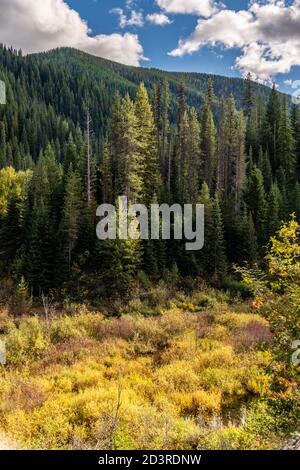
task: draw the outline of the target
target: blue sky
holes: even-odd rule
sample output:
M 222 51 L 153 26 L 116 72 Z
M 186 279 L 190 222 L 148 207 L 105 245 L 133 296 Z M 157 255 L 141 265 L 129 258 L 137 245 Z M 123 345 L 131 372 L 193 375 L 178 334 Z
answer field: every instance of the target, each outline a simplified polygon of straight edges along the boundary
M 80 12 L 81 16 L 87 21 L 94 34 L 130 31 L 138 34 L 140 41 L 143 46 L 145 56 L 150 59 L 149 62 L 142 62 L 142 65 L 148 67 L 155 67 L 173 71 L 183 71 L 204 72 L 240 76 L 239 73 L 231 70 L 232 64 L 234 60 L 234 55 L 231 51 L 225 54 L 216 48 L 205 47 L 203 50 L 196 54 L 182 58 L 169 57 L 168 53 L 177 46 L 178 39 L 183 36 L 187 36 L 195 27 L 198 19 L 196 15 L 168 15 L 173 23 L 162 27 L 159 27 L 148 22 L 142 28 L 133 26 L 123 29 L 119 27 L 119 20 L 117 15 L 109 12 L 115 8 L 123 8 L 129 16 L 130 10 L 126 10 L 126 1 L 122 0 L 66 0 L 71 7 Z M 144 15 L 162 11 L 152 0 L 141 0 L 135 3 L 138 11 L 143 10 Z M 239 2 L 232 0 L 227 4 L 248 3 L 243 0 Z M 221 61 L 219 57 L 221 53 L 223 57 Z
M 282 91 L 293 93 L 292 83 L 300 79 L 300 0 L 43 0 L 43 2 L 35 0 L 0 0 L 0 41 L 10 46 L 22 49 L 24 53 L 38 52 L 62 46 L 74 47 L 89 53 L 127 64 L 161 68 L 165 70 L 203 72 L 232 76 L 242 76 L 250 71 L 254 79 L 269 84 L 275 81 Z M 295 88 L 300 89 L 300 82 Z
M 150 59 L 149 62 L 142 62 L 142 66 L 160 68 L 172 71 L 183 71 L 204 72 L 236 76 L 240 76 L 239 72 L 232 69 L 236 53 L 232 51 L 223 52 L 219 48 L 205 47 L 198 53 L 182 58 L 169 57 L 168 53 L 176 47 L 179 38 L 186 36 L 196 27 L 198 17 L 195 15 L 169 14 L 172 24 L 160 27 L 147 22 L 142 28 L 133 26 L 125 28 L 125 31 L 129 31 L 138 34 L 141 44 L 143 45 L 145 56 Z M 126 1 L 122 0 L 66 0 L 71 7 L 80 12 L 81 17 L 87 21 L 94 34 L 118 32 L 125 32 L 121 27 L 120 29 L 117 15 L 110 13 L 113 8 L 121 8 L 129 15 L 131 10 L 126 8 Z M 135 9 L 139 11 L 143 11 L 144 16 L 152 13 L 161 11 L 153 0 L 138 0 L 135 5 Z M 241 9 L 248 4 L 248 0 L 227 0 L 226 5 L 232 8 L 236 8 Z
M 243 72 L 235 67 L 235 60 L 241 53 L 241 48 L 228 48 L 222 44 L 215 46 L 209 44 L 202 47 L 197 52 L 179 57 L 171 56 L 167 54 L 176 48 L 180 38 L 187 38 L 195 29 L 199 16 L 195 14 L 175 14 L 164 11 L 172 23 L 164 26 L 158 26 L 145 21 L 143 27 L 135 26 L 119 27 L 119 15 L 110 12 L 116 8 L 122 8 L 125 16 L 130 17 L 132 10 L 142 13 L 144 18 L 149 14 L 162 12 L 161 8 L 152 0 L 138 0 L 128 7 L 125 0 L 67 0 L 68 5 L 80 13 L 81 18 L 87 21 L 94 34 L 110 34 L 116 32 L 122 33 L 127 32 L 138 34 L 139 40 L 143 47 L 145 56 L 149 58 L 149 62 L 142 61 L 141 64 L 146 67 L 156 67 L 174 71 L 186 71 L 203 72 L 234 76 L 241 76 Z M 300 78 L 300 66 L 293 66 L 289 72 L 275 74 L 270 77 L 270 81 L 275 80 L 282 90 L 292 93 L 290 82 Z M 250 2 L 246 0 L 223 0 L 224 9 L 236 11 L 247 10 Z M 284 6 L 289 7 L 294 1 L 286 1 Z

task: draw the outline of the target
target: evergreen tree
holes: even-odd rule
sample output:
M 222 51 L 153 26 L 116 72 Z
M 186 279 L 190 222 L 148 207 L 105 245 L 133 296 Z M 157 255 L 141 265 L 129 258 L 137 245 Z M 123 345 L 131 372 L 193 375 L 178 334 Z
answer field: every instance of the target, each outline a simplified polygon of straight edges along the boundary
M 267 152 L 263 152 L 263 151 L 262 147 L 260 147 L 258 163 L 258 167 L 261 171 L 264 177 L 265 188 L 266 192 L 270 191 L 273 179 L 272 170 L 270 160 Z
M 5 126 L 3 122 L 0 122 L 0 169 L 5 167 L 6 165 L 7 167 L 6 156 L 6 135 Z
M 266 226 L 268 238 L 275 235 L 279 229 L 281 224 L 280 215 L 280 210 L 282 201 L 280 191 L 276 183 L 274 183 L 271 188 L 270 193 L 268 197 Z
M 255 166 L 254 167 L 248 180 L 245 197 L 246 202 L 251 213 L 253 218 L 255 229 L 260 247 L 266 240 L 265 232 L 266 220 L 266 209 L 267 211 L 266 196 L 264 186 L 264 179 L 262 174 L 260 170 Z
M 203 165 L 203 180 L 208 184 L 209 188 L 212 188 L 216 177 L 217 159 L 217 133 L 215 125 L 214 120 L 213 114 L 211 106 L 211 99 L 209 90 L 205 100 L 201 121 L 201 150 Z
M 25 259 L 27 278 L 31 287 L 35 293 L 45 292 L 54 286 L 55 282 L 59 282 L 59 276 L 56 277 L 55 270 L 55 261 L 59 244 L 58 237 L 59 215 L 62 203 L 62 174 L 60 166 L 57 163 L 52 149 L 49 145 L 45 152 L 40 158 L 34 170 L 33 176 L 29 192 L 30 197 L 31 209 L 27 217 L 26 225 L 27 231 L 26 254 Z
M 156 131 L 156 143 L 160 158 L 160 162 L 162 166 L 163 164 L 162 158 L 163 156 L 163 152 L 161 147 L 162 143 L 162 105 L 161 86 L 160 82 L 159 82 L 155 84 L 153 92 L 153 113 Z
M 113 199 L 113 178 L 112 174 L 111 161 L 108 143 L 107 145 L 107 141 L 104 146 L 102 160 L 100 168 L 100 172 L 101 194 L 101 199 L 102 203 L 112 203 Z
M 72 166 L 71 166 L 68 174 L 66 183 L 64 204 L 62 214 L 62 231 L 66 246 L 68 264 L 69 272 L 71 269 L 72 255 L 79 237 L 80 224 L 83 207 L 83 198 L 82 200 L 83 190 L 80 176 L 77 171 L 73 171 Z
M 2 75 L 8 84 L 10 105 L 0 108 L 0 169 L 0 232 L 2 274 L 24 277 L 35 296 L 58 287 L 69 277 L 69 268 L 75 258 L 77 270 L 72 269 L 72 280 L 91 284 L 99 273 L 99 291 L 105 281 L 108 291 L 119 288 L 125 293 L 133 283 L 138 269 L 143 268 L 149 276 L 158 279 L 165 267 L 179 266 L 181 274 L 215 276 L 220 279 L 226 271 L 225 248 L 228 262 L 258 262 L 269 237 L 293 211 L 300 220 L 300 110 L 295 104 L 289 113 L 290 102 L 277 91 L 275 85 L 271 91 L 253 82 L 249 74 L 244 83 L 216 77 L 213 82 L 197 75 L 181 74 L 185 81 L 178 84 L 178 74 L 113 67 L 103 61 L 102 67 L 88 66 L 89 73 L 81 73 L 83 56 L 75 51 L 54 51 L 44 56 L 26 58 L 0 45 L 0 66 Z M 121 240 L 98 243 L 95 237 L 95 216 L 97 203 L 113 201 L 122 194 L 128 195 L 130 205 L 134 202 L 205 202 L 205 247 L 200 253 L 186 254 L 183 243 L 175 241 L 142 242 Z M 203 104 L 200 92 L 206 79 L 207 93 Z M 148 96 L 156 80 L 151 106 Z M 25 174 L 19 171 L 29 168 L 34 171 Z M 97 173 L 99 185 L 93 185 Z M 85 199 L 85 211 L 79 208 Z M 92 59 L 86 57 L 87 65 Z
M 250 72 L 249 72 L 245 80 L 244 105 L 245 113 L 245 115 L 249 118 L 251 114 L 252 108 L 254 104 L 253 93 L 253 87 L 252 76 Z
M 207 94 L 207 98 L 208 104 L 211 110 L 213 109 L 213 105 L 215 100 L 214 89 L 213 81 L 210 77 L 208 81 Z
M 18 250 L 21 248 L 23 241 L 24 236 L 23 223 L 23 202 L 14 196 L 9 199 L 7 210 L 7 212 L 2 220 L 0 231 L 0 259 L 4 261 L 7 265 L 14 260 Z
M 184 202 L 184 198 L 186 193 L 185 183 L 187 178 L 188 152 L 188 148 L 189 142 L 188 143 L 189 123 L 188 112 L 186 103 L 185 92 L 185 88 L 184 81 L 180 83 L 178 98 L 178 107 L 177 130 L 177 139 L 175 165 L 176 166 L 175 173 L 176 176 L 175 181 L 176 181 L 175 194 L 177 201 Z
M 265 143 L 272 165 L 273 170 L 277 169 L 279 165 L 279 157 L 277 154 L 277 147 L 278 133 L 280 118 L 280 102 L 276 88 L 275 82 L 272 89 L 270 94 L 269 101 L 266 110 L 266 114 L 264 126 L 264 139 Z
M 155 130 L 154 118 L 151 106 L 149 102 L 147 91 L 143 83 L 138 88 L 136 103 L 135 104 L 135 110 L 137 121 L 137 137 L 139 144 L 138 157 L 141 167 L 141 177 L 143 181 L 142 198 L 146 205 L 148 205 L 157 200 L 159 194 L 160 184 L 160 179 L 158 155 L 158 151 Z
M 226 253 L 224 237 L 224 229 L 223 224 L 222 215 L 219 202 L 218 197 L 216 197 L 213 204 L 212 215 L 212 237 L 210 241 L 211 251 L 211 263 L 213 276 L 218 280 L 222 280 L 222 279 L 226 273 Z
M 245 140 L 245 122 L 242 114 L 236 111 L 234 98 L 231 95 L 225 106 L 220 127 L 219 138 L 221 142 L 219 146 L 219 163 L 220 167 L 218 172 L 219 178 L 218 189 L 224 189 L 226 194 L 232 194 L 236 210 L 239 209 L 246 173 Z
M 170 174 L 171 170 L 170 155 L 170 141 L 169 143 L 170 135 L 170 124 L 169 120 L 170 106 L 170 95 L 169 84 L 167 80 L 164 80 L 163 86 L 162 105 L 162 122 L 161 145 L 161 169 L 164 179 L 170 191 Z
M 72 134 L 70 134 L 68 140 L 66 151 L 66 154 L 64 159 L 64 163 L 63 165 L 65 174 L 67 174 L 70 167 L 72 164 L 73 169 L 77 169 L 79 165 L 79 160 L 77 150 Z
M 236 247 L 237 253 L 236 261 L 240 264 L 246 263 L 252 265 L 257 261 L 258 257 L 258 249 L 257 238 L 253 218 L 252 213 L 248 213 L 246 207 L 243 212 L 242 218 L 241 222 L 238 227 L 238 238 Z
M 117 118 L 117 122 L 112 121 L 114 130 L 117 135 L 116 141 L 114 147 L 118 141 L 117 155 L 117 182 L 116 195 L 123 195 L 127 196 L 130 202 L 136 202 L 142 200 L 144 186 L 143 188 L 144 161 L 141 152 L 141 146 L 139 141 L 138 124 L 135 106 L 128 95 L 121 101 L 120 114 Z
M 297 179 L 299 182 L 300 178 L 300 108 L 298 105 L 294 104 L 292 107 L 291 116 L 291 121 L 293 130 L 293 134 L 295 143 L 295 153 L 297 169 Z
M 142 264 L 142 259 L 143 253 L 141 240 L 121 239 L 119 230 L 117 230 L 117 236 L 116 240 L 109 240 L 99 241 L 97 244 L 97 249 L 98 255 L 105 273 L 105 282 L 109 289 L 109 293 L 112 291 L 127 294 Z M 117 202 L 116 207 L 117 217 L 120 218 L 120 208 Z M 128 220 L 128 224 L 133 221 Z
M 278 130 L 277 147 L 277 156 L 282 166 L 285 171 L 288 178 L 288 182 L 291 183 L 295 178 L 296 174 L 295 170 L 296 166 L 296 162 L 295 151 L 296 146 L 293 131 L 292 124 L 289 115 L 288 107 L 288 103 L 285 98 L 283 105 L 282 112 L 281 110 Z
M 205 276 L 207 273 L 211 273 L 211 242 L 213 235 L 214 226 L 213 225 L 213 201 L 210 195 L 209 187 L 208 187 L 207 183 L 203 183 L 199 194 L 198 203 L 204 205 L 205 217 L 205 243 L 204 247 L 198 255 L 199 263 L 199 267 L 201 274 Z
M 10 308 L 12 314 L 18 316 L 25 315 L 29 310 L 31 306 L 31 301 L 28 290 L 28 286 L 25 280 L 24 276 L 22 276 L 20 281 L 16 288 L 11 304 Z
M 295 206 L 294 204 L 295 210 L 295 214 L 298 221 L 300 224 L 300 184 L 298 181 L 295 186 L 293 200 L 294 198 Z
M 184 185 L 185 190 L 184 201 L 188 203 L 196 204 L 199 192 L 199 186 L 202 162 L 201 159 L 201 129 L 197 114 L 195 109 L 191 108 L 189 115 L 189 127 L 188 132 L 189 138 L 188 157 L 187 162 L 186 181 Z

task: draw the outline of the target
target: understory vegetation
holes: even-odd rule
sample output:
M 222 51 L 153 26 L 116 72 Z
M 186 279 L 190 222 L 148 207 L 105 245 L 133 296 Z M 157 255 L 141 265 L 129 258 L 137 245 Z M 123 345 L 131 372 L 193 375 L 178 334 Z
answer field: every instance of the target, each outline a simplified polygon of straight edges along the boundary
M 99 312 L 82 305 L 67 303 L 62 308 L 43 297 L 43 313 L 38 306 L 26 304 L 27 315 L 12 316 L 9 310 L 2 308 L 0 316 L 0 337 L 6 344 L 6 364 L 0 371 L 0 426 L 9 437 L 26 448 L 45 449 L 275 449 L 280 447 L 297 428 L 300 417 L 299 366 L 291 361 L 291 344 L 299 332 L 299 252 L 299 226 L 293 218 L 271 241 L 263 272 L 242 270 L 242 282 L 228 280 L 223 290 L 214 290 L 198 279 L 180 281 L 175 275 L 166 282 L 146 287 L 146 277 L 141 275 L 128 303 L 117 302 Z M 17 292 L 17 301 L 27 301 L 26 284 L 23 280 Z M 252 300 L 242 301 L 245 292 L 252 293 Z
M 7 435 L 27 448 L 42 449 L 266 449 L 280 447 L 286 435 L 296 428 L 299 400 L 297 384 L 273 352 L 273 337 L 268 322 L 255 312 L 251 312 L 249 304 L 231 303 L 227 294 L 220 294 L 203 286 L 189 295 L 180 293 L 152 316 L 146 317 L 140 314 L 144 306 L 141 301 L 132 301 L 128 308 L 131 313 L 118 318 L 109 318 L 98 312 L 90 312 L 83 306 L 70 306 L 68 315 L 53 311 L 47 319 L 38 318 L 33 307 L 31 316 L 14 319 L 3 310 L 1 314 L 1 327 L 7 350 L 7 364 L 0 374 L 0 423 Z M 156 288 L 156 296 L 160 295 L 161 286 Z

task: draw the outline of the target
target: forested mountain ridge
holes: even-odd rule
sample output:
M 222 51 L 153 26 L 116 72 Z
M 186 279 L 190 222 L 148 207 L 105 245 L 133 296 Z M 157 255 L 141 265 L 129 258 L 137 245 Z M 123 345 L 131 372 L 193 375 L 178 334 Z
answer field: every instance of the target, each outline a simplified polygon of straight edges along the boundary
M 176 118 L 176 104 L 180 81 L 185 80 L 187 103 L 198 110 L 203 104 L 209 80 L 213 80 L 216 99 L 213 110 L 217 118 L 221 96 L 227 98 L 233 93 L 239 109 L 243 102 L 244 84 L 242 79 L 194 73 L 176 73 L 144 68 L 130 67 L 86 54 L 75 49 L 65 48 L 58 49 L 45 53 L 23 56 L 23 53 L 0 47 L 0 77 L 7 85 L 7 109 L 0 109 L 0 116 L 6 115 L 11 117 L 16 106 L 19 121 L 16 138 L 20 141 L 26 139 L 26 134 L 30 133 L 32 137 L 28 148 L 22 149 L 20 153 L 29 153 L 36 160 L 41 149 L 45 148 L 45 138 L 64 140 L 65 127 L 62 121 L 67 120 L 70 127 L 78 125 L 84 127 L 85 115 L 84 103 L 89 97 L 94 131 L 97 144 L 100 146 L 107 129 L 107 124 L 115 93 L 117 89 L 123 96 L 128 92 L 132 99 L 140 82 L 144 82 L 148 92 L 152 94 L 154 84 L 167 78 L 170 89 L 170 115 L 173 122 Z M 253 83 L 255 94 L 260 93 L 266 100 L 270 93 L 270 88 Z M 48 121 L 50 129 L 45 129 Z M 32 128 L 34 120 L 37 127 Z
M 179 272 L 186 276 L 202 276 L 218 284 L 224 281 L 232 264 L 253 264 L 262 257 L 269 239 L 292 212 L 300 219 L 300 112 L 297 106 L 290 107 L 288 97 L 268 88 L 253 83 L 250 76 L 245 80 L 193 74 L 179 74 L 124 66 L 70 49 L 62 49 L 25 57 L 21 53 L 2 47 L 0 51 L 0 77 L 7 85 L 7 104 L 0 108 L 0 250 L 1 274 L 25 291 L 27 285 L 36 295 L 66 286 L 67 291 L 80 298 L 88 296 L 89 301 L 109 293 L 127 291 L 139 272 L 158 279 Z M 139 242 L 122 240 L 101 242 L 95 237 L 96 205 L 104 202 L 114 204 L 119 195 L 126 195 L 130 202 L 142 202 L 148 206 L 153 202 L 205 204 L 205 248 L 200 252 L 188 253 L 180 241 Z
M 203 104 L 209 80 L 213 80 L 214 84 L 215 93 L 218 98 L 222 97 L 227 98 L 233 93 L 238 107 L 242 106 L 244 94 L 244 79 L 202 73 L 178 72 L 170 72 L 153 68 L 138 67 L 128 66 L 97 57 L 88 54 L 74 49 L 66 48 L 61 48 L 44 53 L 35 55 L 41 60 L 54 62 L 70 69 L 76 75 L 84 72 L 90 74 L 94 78 L 108 86 L 116 86 L 120 85 L 124 88 L 128 87 L 127 91 L 135 92 L 140 82 L 143 82 L 148 90 L 151 91 L 154 83 L 167 79 L 169 83 L 171 96 L 171 101 L 176 101 L 178 91 L 181 81 L 185 82 L 187 101 L 190 106 L 200 106 Z M 256 94 L 260 93 L 267 99 L 270 93 L 270 88 L 257 83 L 253 85 Z

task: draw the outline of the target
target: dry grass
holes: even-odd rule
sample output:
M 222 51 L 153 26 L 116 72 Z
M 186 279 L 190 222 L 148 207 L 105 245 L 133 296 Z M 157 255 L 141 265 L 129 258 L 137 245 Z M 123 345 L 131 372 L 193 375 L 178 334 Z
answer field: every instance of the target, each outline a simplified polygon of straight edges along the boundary
M 223 301 L 215 306 L 215 295 L 209 300 L 211 293 L 200 293 L 186 299 L 180 297 L 181 308 L 178 299 L 158 316 L 146 318 L 136 313 L 117 319 L 107 319 L 99 313 L 84 311 L 73 316 L 62 316 L 52 319 L 50 324 L 36 318 L 24 319 L 15 324 L 8 317 L 4 320 L 8 365 L 0 372 L 0 425 L 11 438 L 30 448 L 49 449 L 86 449 L 90 448 L 123 449 L 182 449 L 221 448 L 238 449 L 273 448 L 278 444 L 273 432 L 274 424 L 265 407 L 266 399 L 271 396 L 272 375 L 264 369 L 273 359 L 268 347 L 271 337 L 266 321 L 252 313 L 230 311 Z M 202 313 L 191 313 L 186 310 L 187 304 L 196 306 L 193 311 L 205 304 Z

